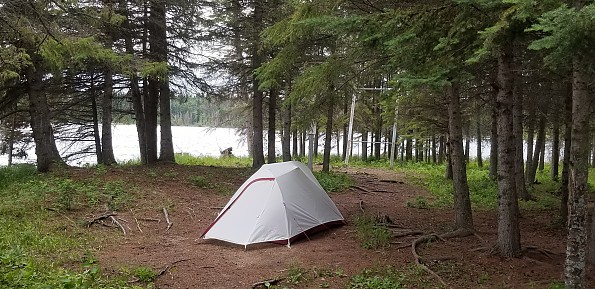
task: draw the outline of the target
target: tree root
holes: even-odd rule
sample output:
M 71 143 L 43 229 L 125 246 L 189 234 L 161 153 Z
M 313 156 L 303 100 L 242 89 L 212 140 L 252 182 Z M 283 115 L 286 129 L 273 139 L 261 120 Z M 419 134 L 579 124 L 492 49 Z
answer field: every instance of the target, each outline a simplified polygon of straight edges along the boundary
M 351 185 L 350 188 L 354 188 L 362 191 L 366 193 L 371 193 L 371 191 L 365 188 L 359 186 L 353 185 Z
M 170 221 L 169 216 L 167 209 L 164 206 L 163 211 L 167 224 L 166 232 L 167 231 L 171 228 L 171 226 L 174 224 Z
M 421 258 L 417 252 L 416 248 L 419 244 L 430 242 L 434 240 L 439 239 L 444 240 L 439 236 L 435 234 L 428 234 L 430 235 L 425 235 L 415 240 L 411 245 L 411 250 L 414 257 L 415 264 L 421 267 L 422 269 L 435 278 L 446 288 L 450 288 L 446 282 L 437 274 L 426 266 L 421 260 Z

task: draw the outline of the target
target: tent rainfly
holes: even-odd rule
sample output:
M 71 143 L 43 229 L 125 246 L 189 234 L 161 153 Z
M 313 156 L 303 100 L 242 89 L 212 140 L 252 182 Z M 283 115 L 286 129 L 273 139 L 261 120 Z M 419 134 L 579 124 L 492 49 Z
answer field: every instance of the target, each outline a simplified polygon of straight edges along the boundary
M 216 239 L 246 246 L 250 244 L 265 242 L 272 242 L 286 244 L 289 248 L 292 238 L 334 224 L 344 224 L 344 218 L 335 205 L 307 167 L 299 162 L 291 161 L 264 165 L 244 182 L 227 203 L 213 222 L 204 232 L 201 237 L 205 239 Z

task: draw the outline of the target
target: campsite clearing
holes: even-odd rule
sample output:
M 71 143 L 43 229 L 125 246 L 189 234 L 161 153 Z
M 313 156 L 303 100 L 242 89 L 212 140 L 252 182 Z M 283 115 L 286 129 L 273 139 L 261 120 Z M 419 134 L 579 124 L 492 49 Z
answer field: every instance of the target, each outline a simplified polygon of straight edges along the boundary
M 151 278 L 156 288 L 250 288 L 260 282 L 262 289 L 271 284 L 279 284 L 279 288 L 345 288 L 351 285 L 366 288 L 380 279 L 372 277 L 378 272 L 390 277 L 381 280 L 404 285 L 408 288 L 443 288 L 438 280 L 414 265 L 414 258 L 409 244 L 422 234 L 443 233 L 452 230 L 453 214 L 449 209 L 428 208 L 421 200 L 431 201 L 432 197 L 424 190 L 411 185 L 400 173 L 378 169 L 343 169 L 355 182 L 350 189 L 329 194 L 345 218 L 347 225 L 322 232 L 293 243 L 291 247 L 267 243 L 245 247 L 212 240 L 203 240 L 198 237 L 228 201 L 231 195 L 254 171 L 242 168 L 225 168 L 173 165 L 159 165 L 151 167 L 113 167 L 95 173 L 90 169 L 68 169 L 62 173 L 77 180 L 93 178 L 105 181 L 120 181 L 137 188 L 136 199 L 130 206 L 117 212 L 126 236 L 119 227 L 89 226 L 89 231 L 103 237 L 93 252 L 105 273 L 114 274 L 148 268 L 158 275 Z M 496 213 L 492 211 L 476 211 L 474 217 L 478 234 L 486 243 L 475 237 L 457 238 L 423 244 L 417 250 L 423 262 L 446 282 L 450 288 L 554 288 L 561 280 L 564 257 L 565 231 L 555 224 L 555 215 L 548 211 L 524 211 L 521 222 L 523 244 L 529 248 L 522 259 L 505 259 L 487 254 L 485 250 L 492 246 L 496 237 Z M 363 248 L 356 224 L 363 214 L 377 220 L 392 220 L 389 230 L 398 236 L 390 239 L 391 245 Z M 72 218 L 86 219 L 106 212 L 102 207 L 93 212 L 77 212 Z M 595 281 L 591 273 L 589 281 L 593 287 Z M 170 226 L 164 219 L 167 210 Z

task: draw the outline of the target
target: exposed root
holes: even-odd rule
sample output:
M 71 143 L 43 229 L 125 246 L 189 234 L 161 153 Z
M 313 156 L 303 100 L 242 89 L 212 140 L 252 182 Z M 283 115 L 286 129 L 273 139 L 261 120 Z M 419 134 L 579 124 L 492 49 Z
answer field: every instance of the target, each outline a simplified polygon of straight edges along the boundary
M 433 276 L 446 288 L 450 288 L 446 282 L 437 274 L 426 266 L 421 260 L 421 258 L 418 253 L 416 249 L 418 245 L 438 239 L 444 240 L 439 236 L 435 234 L 431 234 L 429 235 L 425 235 L 415 240 L 411 245 L 411 250 L 414 257 L 415 263 L 415 264 L 419 266 L 425 271 L 429 274 Z
M 551 259 L 554 257 L 551 255 L 558 255 L 558 254 L 549 250 L 545 249 L 541 249 L 535 246 L 527 246 L 523 248 L 525 252 L 530 250 L 535 251 L 542 254 L 548 258 Z
M 404 184 L 404 182 L 403 181 L 399 181 L 386 179 L 381 179 L 380 182 L 394 183 L 399 184 Z
M 367 189 L 360 186 L 352 185 L 351 184 L 350 188 L 354 188 L 362 191 L 366 193 L 371 193 L 371 191 Z
M 266 280 L 254 283 L 253 285 L 252 283 L 252 289 L 261 287 L 265 288 L 269 288 L 269 287 L 277 284 L 283 280 L 285 279 L 283 278 L 276 278 L 274 279 Z
M 393 237 L 395 238 L 409 236 L 420 235 L 424 233 L 420 231 L 408 230 L 401 230 L 399 231 L 393 231 Z

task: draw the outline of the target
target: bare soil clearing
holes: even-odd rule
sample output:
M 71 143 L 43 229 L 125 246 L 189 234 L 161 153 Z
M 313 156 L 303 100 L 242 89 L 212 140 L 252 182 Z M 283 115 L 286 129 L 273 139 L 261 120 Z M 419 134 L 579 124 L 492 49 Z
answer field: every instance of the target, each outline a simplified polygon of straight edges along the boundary
M 121 229 L 96 226 L 88 228 L 104 238 L 95 253 L 101 266 L 108 272 L 114 273 L 142 266 L 152 267 L 158 272 L 167 269 L 154 281 L 157 288 L 251 288 L 254 283 L 279 277 L 286 277 L 292 268 L 303 268 L 309 280 L 287 286 L 294 288 L 344 288 L 350 283 L 350 277 L 365 269 L 390 265 L 400 270 L 409 270 L 415 282 L 408 281 L 408 288 L 441 288 L 437 279 L 410 266 L 414 260 L 410 247 L 398 249 L 401 245 L 410 244 L 417 236 L 406 236 L 393 239 L 395 243 L 386 249 L 370 250 L 362 248 L 357 238 L 354 220 L 364 209 L 365 214 L 387 216 L 399 227 L 429 233 L 444 233 L 452 230 L 453 216 L 452 210 L 413 208 L 405 205 L 420 196 L 431 199 L 427 192 L 417 187 L 409 185 L 403 176 L 395 172 L 378 169 L 345 169 L 355 181 L 354 187 L 330 195 L 346 219 L 347 225 L 317 234 L 293 243 L 291 247 L 272 244 L 259 244 L 247 248 L 216 241 L 205 241 L 198 237 L 213 220 L 234 191 L 253 172 L 249 169 L 242 169 L 173 165 L 160 165 L 152 167 L 115 167 L 99 174 L 89 169 L 70 169 L 67 174 L 76 179 L 94 178 L 109 181 L 121 181 L 137 187 L 138 195 L 132 206 L 117 213 L 127 234 L 123 235 Z M 476 228 L 485 243 L 474 237 L 455 238 L 422 245 L 417 249 L 424 263 L 444 279 L 451 288 L 548 288 L 549 284 L 562 280 L 566 234 L 564 229 L 554 225 L 556 214 L 546 211 L 524 211 L 521 223 L 523 244 L 537 249 L 528 249 L 521 259 L 507 259 L 489 255 L 477 248 L 490 248 L 496 240 L 496 213 L 491 211 L 475 211 L 474 217 Z M 591 267 L 588 276 L 590 288 L 595 288 L 595 270 Z M 83 212 L 79 217 L 87 219 L 106 211 Z M 162 208 L 166 208 L 172 224 L 168 231 Z M 197 176 L 203 177 L 199 184 L 195 181 Z

